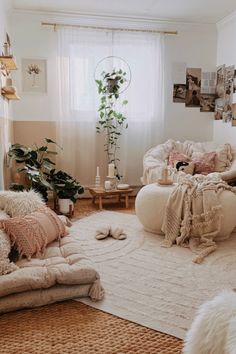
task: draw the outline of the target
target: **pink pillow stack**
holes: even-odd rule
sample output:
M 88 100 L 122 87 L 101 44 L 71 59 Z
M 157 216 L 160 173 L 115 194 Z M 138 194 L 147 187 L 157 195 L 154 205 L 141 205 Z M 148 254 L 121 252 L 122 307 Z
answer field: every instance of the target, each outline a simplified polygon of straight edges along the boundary
M 184 154 L 177 151 L 171 151 L 169 155 L 169 164 L 173 167 L 175 167 L 177 162 L 186 162 L 193 163 L 195 167 L 194 168 L 194 173 L 197 174 L 207 174 L 213 172 L 215 172 L 216 168 L 215 166 L 216 164 L 216 153 L 214 152 L 195 152 L 193 153 L 191 158 L 188 156 Z
M 192 157 L 192 162 L 194 162 L 195 166 L 195 173 L 203 174 L 207 174 L 213 172 L 215 172 L 215 161 L 216 153 L 214 152 L 209 152 L 207 153 L 195 153 L 193 159 Z
M 171 151 L 169 155 L 169 163 L 173 168 L 174 166 L 175 168 L 176 162 L 182 161 L 183 162 L 190 162 L 190 157 L 184 154 L 177 151 Z
M 0 220 L 0 226 L 9 236 L 11 240 L 12 244 L 14 244 L 19 252 L 20 256 L 25 256 L 29 259 L 34 255 L 39 255 L 45 248 L 48 244 L 55 240 L 67 235 L 68 233 L 66 229 L 65 225 L 61 220 L 51 209 L 44 207 L 44 208 L 22 217 L 14 217 L 10 219 Z

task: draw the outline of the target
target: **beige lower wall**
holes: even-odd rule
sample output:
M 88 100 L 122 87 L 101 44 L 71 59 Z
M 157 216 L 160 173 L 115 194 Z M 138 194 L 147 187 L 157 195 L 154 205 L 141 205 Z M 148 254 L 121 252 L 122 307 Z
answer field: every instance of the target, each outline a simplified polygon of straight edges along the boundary
M 19 143 L 27 146 L 31 146 L 35 144 L 39 145 L 39 146 L 44 144 L 44 138 L 49 138 L 53 140 L 56 140 L 56 126 L 55 122 L 45 121 L 14 121 L 13 124 L 13 142 L 11 143 Z

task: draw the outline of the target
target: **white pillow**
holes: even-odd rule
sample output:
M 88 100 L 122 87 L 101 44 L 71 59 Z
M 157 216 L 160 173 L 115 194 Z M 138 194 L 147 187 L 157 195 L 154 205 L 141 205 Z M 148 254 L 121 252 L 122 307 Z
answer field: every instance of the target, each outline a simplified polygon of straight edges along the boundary
M 44 206 L 45 206 L 45 202 L 42 199 L 41 195 L 32 190 L 28 191 L 18 192 L 8 191 L 4 191 L 0 192 L 0 208 L 4 209 L 4 211 L 12 217 L 20 216 L 24 216 L 30 213 L 38 210 Z
M 11 244 L 9 236 L 1 229 L 0 230 L 0 275 L 4 275 L 12 272 L 18 268 L 14 263 L 10 262 L 8 256 L 11 250 Z M 8 219 L 9 217 L 4 211 L 0 210 L 0 220 L 4 219 Z

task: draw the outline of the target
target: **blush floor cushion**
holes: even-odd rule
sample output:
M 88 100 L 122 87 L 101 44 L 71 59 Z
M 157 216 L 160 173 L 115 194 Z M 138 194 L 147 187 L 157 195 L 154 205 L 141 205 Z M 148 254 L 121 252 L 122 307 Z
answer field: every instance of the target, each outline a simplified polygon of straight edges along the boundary
M 23 308 L 28 308 L 35 307 L 67 299 L 82 297 L 90 297 L 93 301 L 101 300 L 104 294 L 99 275 L 92 265 L 91 261 L 85 257 L 78 242 L 70 236 L 66 236 L 58 241 L 53 242 L 47 246 L 42 257 L 32 258 L 29 262 L 25 257 L 16 263 L 19 268 L 15 271 L 6 275 L 0 276 L 0 313 L 7 312 Z
M 145 186 L 141 189 L 137 195 L 135 203 L 135 208 L 137 217 L 144 227 L 145 230 L 153 233 L 162 234 L 161 229 L 166 206 L 169 196 L 177 184 L 163 186 L 153 183 Z M 219 196 L 220 201 L 222 206 L 222 213 L 223 215 L 221 224 L 221 228 L 217 239 L 222 240 L 228 238 L 231 233 L 232 233 L 236 226 L 236 220 L 235 216 L 236 206 L 236 198 L 235 194 L 229 191 L 223 191 Z

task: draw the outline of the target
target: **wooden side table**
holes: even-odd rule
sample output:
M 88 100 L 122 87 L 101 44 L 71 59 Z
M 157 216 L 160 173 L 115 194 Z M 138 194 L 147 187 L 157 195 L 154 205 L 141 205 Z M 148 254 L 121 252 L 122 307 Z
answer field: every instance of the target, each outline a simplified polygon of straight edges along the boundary
M 102 205 L 103 199 L 104 198 L 107 196 L 117 195 L 120 201 L 122 196 L 126 197 L 125 198 L 125 207 L 128 208 L 129 206 L 129 196 L 133 191 L 133 189 L 129 188 L 130 189 L 121 190 L 115 189 L 117 190 L 105 190 L 104 188 L 100 187 L 101 188 L 95 187 L 92 187 L 88 188 L 90 193 L 92 196 L 92 201 L 94 204 L 97 197 L 99 201 L 99 207 L 100 211 L 102 209 Z

